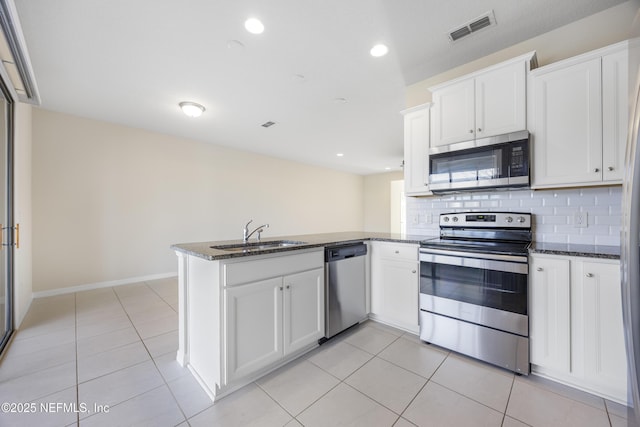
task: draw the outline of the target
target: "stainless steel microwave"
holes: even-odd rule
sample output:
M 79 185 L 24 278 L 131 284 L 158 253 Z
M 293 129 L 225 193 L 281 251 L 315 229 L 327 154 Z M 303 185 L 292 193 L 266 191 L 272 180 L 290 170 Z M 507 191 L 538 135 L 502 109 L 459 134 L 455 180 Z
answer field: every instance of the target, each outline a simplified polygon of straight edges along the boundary
M 513 188 L 529 186 L 529 131 L 521 131 L 467 142 L 431 148 L 429 159 L 429 188 L 434 193 L 440 193 L 479 190 L 494 188 Z

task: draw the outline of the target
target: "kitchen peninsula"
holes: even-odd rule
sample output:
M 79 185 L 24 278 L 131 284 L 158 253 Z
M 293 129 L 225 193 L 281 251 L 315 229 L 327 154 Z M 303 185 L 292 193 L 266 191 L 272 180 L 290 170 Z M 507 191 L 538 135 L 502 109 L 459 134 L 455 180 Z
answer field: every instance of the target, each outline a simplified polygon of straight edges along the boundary
M 418 245 L 426 236 L 409 236 L 385 233 L 344 232 L 278 237 L 257 242 L 227 241 L 189 243 L 172 245 L 179 259 L 179 343 L 177 359 L 182 366 L 188 366 L 212 400 L 228 394 L 318 346 L 318 340 L 324 337 L 324 271 L 324 247 L 367 241 L 372 248 L 372 259 L 378 253 L 382 254 L 378 269 L 400 275 L 393 281 L 396 289 L 406 288 L 404 292 L 393 291 L 398 295 L 406 295 L 402 301 L 394 301 L 395 307 L 384 306 L 383 301 L 390 301 L 381 286 L 376 286 L 376 295 L 371 295 L 371 279 L 367 279 L 366 311 L 373 318 L 417 333 L 418 259 Z M 390 270 L 385 270 L 384 261 L 390 258 Z M 366 269 L 369 277 L 370 266 L 369 262 Z M 407 310 L 407 305 L 416 308 Z

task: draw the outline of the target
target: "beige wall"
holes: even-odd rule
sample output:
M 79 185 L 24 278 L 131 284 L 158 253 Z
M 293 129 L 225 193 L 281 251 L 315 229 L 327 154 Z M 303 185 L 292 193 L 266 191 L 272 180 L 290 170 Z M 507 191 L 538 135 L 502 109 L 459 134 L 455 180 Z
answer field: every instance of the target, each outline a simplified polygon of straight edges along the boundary
M 403 179 L 403 172 L 392 172 L 388 173 L 364 176 L 364 231 L 375 232 L 390 232 L 390 185 L 391 181 Z
M 363 230 L 363 177 L 259 155 L 39 109 L 33 109 L 33 289 L 39 291 L 175 272 L 177 268 L 176 255 L 168 248 L 173 243 L 241 238 L 244 223 L 253 217 L 255 225 L 268 223 L 272 226 L 263 233 L 263 239 L 280 235 L 357 230 Z
M 536 50 L 539 67 L 583 53 L 609 45 L 632 37 L 631 28 L 638 9 L 638 0 L 632 0 L 544 34 L 451 70 L 406 87 L 406 108 L 432 101 L 428 88 L 432 86 L 464 75 L 529 52 Z
M 20 247 L 15 252 L 14 309 L 14 325 L 17 329 L 26 314 L 32 300 L 32 175 L 32 107 L 27 104 L 16 103 L 15 122 L 14 156 L 15 222 L 20 225 Z

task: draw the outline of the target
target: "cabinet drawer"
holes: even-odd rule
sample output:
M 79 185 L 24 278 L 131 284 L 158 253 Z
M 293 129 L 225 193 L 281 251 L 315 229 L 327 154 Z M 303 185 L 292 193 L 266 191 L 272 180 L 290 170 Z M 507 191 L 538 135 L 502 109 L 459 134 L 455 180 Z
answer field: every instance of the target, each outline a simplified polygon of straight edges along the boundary
M 384 242 L 373 242 L 372 247 L 372 255 L 377 257 L 410 261 L 418 261 L 418 245 L 412 244 L 403 244 Z
M 223 264 L 223 282 L 225 286 L 230 286 L 243 284 L 271 278 L 324 267 L 324 250 L 287 255 L 235 262 Z

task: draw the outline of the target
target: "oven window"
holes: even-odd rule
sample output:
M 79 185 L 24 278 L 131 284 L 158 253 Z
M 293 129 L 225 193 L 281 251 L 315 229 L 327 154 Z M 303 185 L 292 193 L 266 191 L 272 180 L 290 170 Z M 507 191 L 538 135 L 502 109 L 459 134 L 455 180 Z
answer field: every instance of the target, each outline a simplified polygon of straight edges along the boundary
M 512 312 L 527 315 L 527 275 L 523 274 L 441 264 L 422 261 L 420 267 L 420 293 Z

